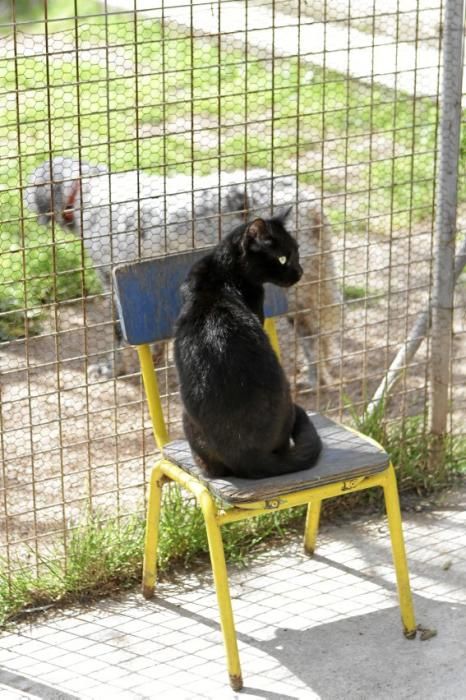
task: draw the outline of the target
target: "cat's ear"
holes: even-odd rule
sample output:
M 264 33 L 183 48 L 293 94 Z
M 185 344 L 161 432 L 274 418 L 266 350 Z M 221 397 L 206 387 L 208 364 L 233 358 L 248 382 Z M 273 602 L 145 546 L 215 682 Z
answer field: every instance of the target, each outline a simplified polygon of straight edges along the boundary
M 244 251 L 248 250 L 258 252 L 260 252 L 264 246 L 268 243 L 267 239 L 268 237 L 267 224 L 263 219 L 257 218 L 247 225 L 243 235 L 243 247 Z
M 264 240 L 267 236 L 267 226 L 265 221 L 261 218 L 257 218 L 250 223 L 247 227 L 245 231 L 245 235 L 251 240 L 259 241 Z
M 285 224 L 285 223 L 292 211 L 293 207 L 291 204 L 289 207 L 280 211 L 274 218 L 280 222 L 280 223 Z

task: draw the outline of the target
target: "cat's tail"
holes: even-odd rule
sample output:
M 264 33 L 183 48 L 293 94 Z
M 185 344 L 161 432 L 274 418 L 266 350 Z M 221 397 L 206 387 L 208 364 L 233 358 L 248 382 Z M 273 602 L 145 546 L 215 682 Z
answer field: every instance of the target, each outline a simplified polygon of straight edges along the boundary
M 290 449 L 288 453 L 294 461 L 304 464 L 300 469 L 309 468 L 314 465 L 318 458 L 322 449 L 322 441 L 314 425 L 305 410 L 299 406 L 295 404 L 295 421 L 292 432 L 292 437 L 295 445 Z
M 295 444 L 285 452 L 264 454 L 258 451 L 243 457 L 240 464 L 236 465 L 234 472 L 235 476 L 253 479 L 266 478 L 300 471 L 314 466 L 322 449 L 322 441 L 314 425 L 305 411 L 299 406 L 295 404 L 295 421 L 291 435 Z

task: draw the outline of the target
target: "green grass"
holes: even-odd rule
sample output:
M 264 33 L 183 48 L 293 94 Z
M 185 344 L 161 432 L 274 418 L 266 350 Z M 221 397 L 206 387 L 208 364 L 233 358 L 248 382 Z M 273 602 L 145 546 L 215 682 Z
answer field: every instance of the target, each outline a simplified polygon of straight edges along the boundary
M 48 253 L 35 247 L 35 239 L 48 243 L 51 237 L 31 219 L 22 224 L 21 190 L 33 169 L 47 158 L 50 150 L 107 165 L 115 171 L 139 167 L 153 173 L 207 173 L 217 168 L 263 167 L 289 173 L 298 167 L 303 181 L 322 189 L 331 198 L 326 209 L 332 223 L 349 231 L 364 232 L 369 216 L 371 233 L 383 233 L 431 217 L 434 188 L 434 160 L 437 107 L 432 100 L 393 93 L 384 87 L 368 86 L 337 73 L 303 65 L 295 58 L 276 58 L 274 75 L 270 60 L 250 52 L 245 65 L 243 52 L 223 44 L 220 49 L 215 37 L 189 37 L 180 30 L 161 25 L 157 20 L 140 18 L 135 26 L 132 14 L 119 13 L 104 20 L 78 24 L 77 38 L 73 30 L 63 32 L 64 48 L 72 49 L 76 42 L 81 50 L 78 67 L 72 50 L 46 62 L 41 54 L 0 61 L 0 83 L 5 92 L 4 107 L 0 113 L 0 150 L 10 156 L 0 160 L 0 249 L 2 258 L 15 257 L 5 264 L 10 273 L 6 283 L 0 282 L 3 338 L 22 332 L 17 313 L 25 297 L 32 306 L 50 298 L 50 274 L 57 269 L 81 269 L 90 263 L 81 260 L 81 250 L 59 232 L 55 234 L 68 244 Z M 88 283 L 78 280 L 68 287 L 57 282 L 54 299 L 73 298 Z M 16 250 L 24 244 L 25 254 L 19 266 Z M 462 178 L 461 202 L 466 199 L 466 178 Z M 67 4 L 59 10 L 64 17 L 71 11 Z M 190 131 L 192 121 L 197 131 L 192 139 Z M 243 124 L 248 123 L 247 136 Z
M 0 241 L 0 342 L 38 332 L 41 324 L 43 305 L 62 300 L 78 299 L 85 295 L 100 292 L 100 284 L 93 269 L 81 261 L 81 243 L 73 236 L 68 236 L 57 229 L 55 242 L 51 243 L 51 232 L 28 221 L 24 225 L 24 246 L 17 236 L 3 237 Z
M 452 478 L 466 474 L 466 437 L 447 435 L 444 444 L 444 463 L 433 471 L 429 461 L 432 446 L 428 429 L 426 413 L 394 419 L 387 418 L 385 402 L 381 401 L 374 411 L 370 413 L 366 410 L 358 412 L 348 397 L 345 402 L 355 428 L 364 434 L 370 436 L 385 448 L 397 470 L 399 492 L 415 491 L 419 494 L 425 494 L 439 489 L 451 482 Z
M 5 565 L 0 574 L 0 628 L 13 619 L 19 619 L 50 606 L 81 602 L 134 586 L 141 579 L 144 529 L 144 520 L 139 516 L 133 515 L 123 519 L 104 519 L 99 516 L 90 516 L 78 527 L 69 531 L 66 552 L 66 565 L 62 556 L 52 551 L 39 559 L 38 572 L 21 563 Z M 200 510 L 184 498 L 176 484 L 164 489 L 164 505 L 162 510 L 158 565 L 160 575 L 165 575 L 175 570 L 205 559 L 208 547 L 203 518 Z M 261 544 L 273 537 L 281 538 L 304 513 L 302 508 L 228 525 L 223 529 L 225 552 L 229 563 L 243 564 L 257 552 Z
M 366 299 L 368 295 L 368 291 L 365 287 L 361 287 L 356 285 L 345 285 L 343 291 L 345 301 L 357 301 Z
M 21 612 L 25 615 L 28 610 L 76 601 L 107 594 L 115 590 L 117 586 L 122 588 L 133 584 L 141 568 L 143 521 L 136 517 L 130 517 L 125 521 L 109 520 L 105 522 L 97 517 L 89 517 L 85 523 L 68 533 L 66 566 L 62 557 L 53 552 L 39 559 L 38 572 L 23 564 L 17 562 L 15 572 L 9 572 L 5 562 L 0 574 L 0 625 L 4 625 L 10 619 Z M 8 567 L 13 568 L 14 563 L 10 562 Z
M 12 8 L 13 4 L 12 0 L 0 3 L 0 23 L 6 23 L 0 29 L 0 33 L 9 33 L 12 27 L 7 25 L 15 19 L 20 30 L 30 32 L 43 32 L 45 15 L 43 0 L 14 0 L 15 12 L 14 18 Z M 74 22 L 73 18 L 75 11 L 75 0 L 47 0 L 47 19 L 49 23 L 49 32 L 54 32 L 68 28 Z M 77 5 L 78 17 L 90 19 L 90 15 L 102 13 L 102 4 L 96 0 L 78 0 Z

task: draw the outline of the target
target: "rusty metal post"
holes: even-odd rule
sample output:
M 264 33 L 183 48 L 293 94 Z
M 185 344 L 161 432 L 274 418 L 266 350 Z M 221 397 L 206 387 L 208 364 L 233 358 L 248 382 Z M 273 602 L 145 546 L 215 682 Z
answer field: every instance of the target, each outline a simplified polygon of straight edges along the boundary
M 463 51 L 464 0 L 446 0 L 443 30 L 442 88 L 439 142 L 439 162 L 434 252 L 434 269 L 432 303 L 432 329 L 429 427 L 433 440 L 432 468 L 438 468 L 443 455 L 443 438 L 446 433 L 448 412 L 450 368 L 453 323 L 454 275 L 459 151 L 460 141 Z
M 425 311 L 420 312 L 410 332 L 391 364 L 385 376 L 378 387 L 367 407 L 367 414 L 370 415 L 376 410 L 387 397 L 401 378 L 424 340 L 429 335 L 432 315 L 432 304 L 430 303 Z M 454 273 L 454 286 L 458 281 L 459 277 L 466 266 L 466 239 L 464 239 L 455 258 Z

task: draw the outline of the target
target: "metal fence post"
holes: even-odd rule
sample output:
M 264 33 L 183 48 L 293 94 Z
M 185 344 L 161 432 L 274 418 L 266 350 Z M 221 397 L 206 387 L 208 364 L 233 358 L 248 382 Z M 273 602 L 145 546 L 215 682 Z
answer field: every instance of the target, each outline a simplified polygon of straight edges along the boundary
M 424 311 L 420 312 L 406 339 L 391 364 L 384 377 L 367 406 L 367 414 L 370 415 L 374 412 L 393 390 L 395 386 L 400 379 L 422 343 L 429 333 L 431 324 L 432 312 L 432 301 Z M 454 286 L 458 281 L 459 277 L 466 266 L 466 238 L 463 240 L 455 258 L 454 273 Z
M 443 437 L 446 433 L 448 408 L 453 316 L 455 244 L 457 205 L 458 171 L 461 110 L 463 55 L 464 0 L 446 0 L 443 30 L 443 66 L 439 145 L 439 167 L 436 200 L 437 204 L 436 213 L 433 271 L 432 312 L 431 374 L 429 428 L 433 438 L 435 469 L 440 467 L 438 461 L 442 456 L 435 447 L 435 442 L 442 451 Z

